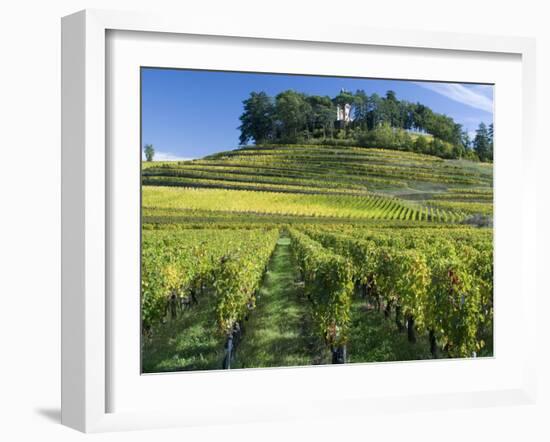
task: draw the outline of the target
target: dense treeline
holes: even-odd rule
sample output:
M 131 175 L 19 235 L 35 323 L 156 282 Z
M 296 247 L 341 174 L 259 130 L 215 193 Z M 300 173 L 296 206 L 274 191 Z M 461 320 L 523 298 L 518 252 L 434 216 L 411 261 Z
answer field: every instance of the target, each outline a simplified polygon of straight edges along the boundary
M 252 92 L 249 98 L 243 101 L 244 111 L 240 118 L 241 126 L 240 144 L 244 145 L 252 141 L 256 144 L 275 143 L 286 143 L 342 145 L 351 145 L 367 147 L 379 147 L 424 153 L 446 158 L 465 158 L 492 162 L 493 154 L 493 127 L 481 123 L 473 141 L 464 129 L 450 117 L 435 112 L 425 105 L 397 99 L 395 92 L 389 90 L 383 98 L 375 93 L 368 95 L 364 90 L 359 90 L 354 93 L 343 91 L 336 97 L 309 95 L 291 90 L 287 90 L 278 94 L 275 98 L 269 96 L 264 92 Z M 349 109 L 349 118 L 342 118 L 337 122 L 337 109 Z

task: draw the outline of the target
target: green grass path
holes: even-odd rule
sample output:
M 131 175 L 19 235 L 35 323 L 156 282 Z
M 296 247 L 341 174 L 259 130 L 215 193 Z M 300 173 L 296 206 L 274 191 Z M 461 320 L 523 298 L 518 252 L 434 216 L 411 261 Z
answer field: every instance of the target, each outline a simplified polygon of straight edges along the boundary
M 290 241 L 288 237 L 281 237 L 278 242 L 272 258 L 254 309 L 248 321 L 244 323 L 245 333 L 237 349 L 234 362 L 231 368 L 276 367 L 287 366 L 310 365 L 315 362 L 313 356 L 316 339 L 311 331 L 309 321 L 307 300 L 302 297 L 302 290 L 296 283 L 296 269 L 292 261 L 290 249 Z

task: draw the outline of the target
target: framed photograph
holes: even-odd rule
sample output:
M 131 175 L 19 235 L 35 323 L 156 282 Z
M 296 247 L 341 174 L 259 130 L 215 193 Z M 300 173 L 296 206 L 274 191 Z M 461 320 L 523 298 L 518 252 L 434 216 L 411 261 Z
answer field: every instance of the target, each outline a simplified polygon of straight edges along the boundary
M 534 46 L 530 39 L 340 28 L 324 29 L 241 28 L 230 24 L 222 29 L 201 22 L 105 11 L 85 11 L 63 18 L 62 303 L 62 422 L 85 432 L 343 415 L 365 415 L 375 410 L 432 409 L 528 403 L 534 400 L 534 322 L 530 310 L 535 298 L 533 175 Z

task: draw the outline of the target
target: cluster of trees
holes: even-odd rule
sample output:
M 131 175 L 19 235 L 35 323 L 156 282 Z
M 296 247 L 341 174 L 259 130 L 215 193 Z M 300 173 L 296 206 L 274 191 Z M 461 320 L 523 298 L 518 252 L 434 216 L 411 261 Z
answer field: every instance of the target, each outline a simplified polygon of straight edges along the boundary
M 493 161 L 493 124 L 491 124 L 487 127 L 482 121 L 476 131 L 475 137 L 473 141 L 473 149 L 477 154 L 481 161 Z
M 363 90 L 358 90 L 354 93 L 343 91 L 335 97 L 309 95 L 291 90 L 286 90 L 273 98 L 262 92 L 252 92 L 249 98 L 243 101 L 244 110 L 240 118 L 240 144 L 245 145 L 252 141 L 256 144 L 279 143 L 351 144 L 368 147 L 382 147 L 414 151 L 436 155 L 446 158 L 470 158 L 485 161 L 492 161 L 492 124 L 489 128 L 481 124 L 473 141 L 462 127 L 451 118 L 433 111 L 425 105 L 397 99 L 395 92 L 389 90 L 383 98 L 375 93 L 369 95 Z M 351 108 L 351 121 L 336 121 L 336 108 L 348 104 Z

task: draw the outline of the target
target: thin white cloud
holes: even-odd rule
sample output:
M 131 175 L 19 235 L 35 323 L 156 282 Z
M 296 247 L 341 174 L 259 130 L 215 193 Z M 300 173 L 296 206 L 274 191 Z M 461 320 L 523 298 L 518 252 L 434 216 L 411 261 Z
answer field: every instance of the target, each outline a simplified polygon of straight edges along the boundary
M 493 88 L 491 85 L 475 84 L 470 84 L 469 87 L 474 90 L 477 91 L 482 94 L 489 97 L 492 97 Z
M 155 150 L 153 161 L 186 161 L 194 159 L 195 158 L 187 157 L 182 157 L 168 152 L 164 152 L 158 151 Z M 142 155 L 142 159 L 145 160 L 145 156 L 143 152 Z
M 493 100 L 482 93 L 482 90 L 478 88 L 473 89 L 460 84 L 450 83 L 440 83 L 418 82 L 416 84 L 448 98 L 452 100 L 486 112 L 493 113 Z

